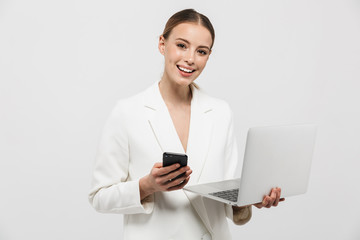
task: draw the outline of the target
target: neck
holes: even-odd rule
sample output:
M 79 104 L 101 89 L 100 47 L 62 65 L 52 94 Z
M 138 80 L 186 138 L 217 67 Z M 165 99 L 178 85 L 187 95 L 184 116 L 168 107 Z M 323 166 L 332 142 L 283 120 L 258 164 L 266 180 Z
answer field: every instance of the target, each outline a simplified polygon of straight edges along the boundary
M 160 92 L 166 104 L 177 105 L 190 105 L 192 96 L 190 86 L 188 85 L 184 85 L 186 86 L 179 85 L 167 80 L 163 77 L 159 83 L 159 86 Z

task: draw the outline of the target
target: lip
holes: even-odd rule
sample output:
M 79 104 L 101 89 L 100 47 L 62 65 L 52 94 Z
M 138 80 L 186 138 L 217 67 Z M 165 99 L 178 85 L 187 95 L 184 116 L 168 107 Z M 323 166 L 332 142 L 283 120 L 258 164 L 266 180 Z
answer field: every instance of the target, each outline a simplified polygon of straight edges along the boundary
M 184 77 L 188 77 L 192 76 L 192 74 L 196 71 L 195 69 L 180 65 L 176 65 L 177 68 L 180 74 Z M 191 72 L 185 72 L 179 69 L 179 67 L 187 69 L 193 71 Z

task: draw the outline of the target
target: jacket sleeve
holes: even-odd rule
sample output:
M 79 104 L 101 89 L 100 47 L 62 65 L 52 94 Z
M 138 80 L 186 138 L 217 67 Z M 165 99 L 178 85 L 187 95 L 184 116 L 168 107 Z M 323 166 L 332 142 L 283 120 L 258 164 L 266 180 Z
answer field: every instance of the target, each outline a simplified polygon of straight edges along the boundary
M 226 163 L 225 174 L 224 172 L 225 179 L 229 179 L 234 178 L 239 158 L 238 157 L 238 152 L 236 138 L 234 132 L 234 125 L 233 114 L 229 106 L 230 119 L 227 136 L 225 163 Z M 242 225 L 246 223 L 251 219 L 252 213 L 252 205 L 242 208 L 237 208 L 234 210 L 231 205 L 226 204 L 225 206 L 226 216 L 230 219 L 237 225 Z
M 129 155 L 129 150 L 126 123 L 126 109 L 122 102 L 118 102 L 107 121 L 103 130 L 95 162 L 92 179 L 92 184 L 89 196 L 89 202 L 98 212 L 107 213 L 136 214 L 140 213 L 151 214 L 154 204 L 153 195 L 140 202 L 139 179 L 128 181 Z

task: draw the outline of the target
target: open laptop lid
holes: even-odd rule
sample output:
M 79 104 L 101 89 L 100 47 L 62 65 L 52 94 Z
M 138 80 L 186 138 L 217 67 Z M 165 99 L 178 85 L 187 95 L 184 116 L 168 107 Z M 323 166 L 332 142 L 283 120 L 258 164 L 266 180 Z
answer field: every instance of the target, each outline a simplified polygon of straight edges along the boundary
M 243 206 L 261 202 L 264 196 L 269 194 L 270 190 L 274 187 L 281 187 L 282 190 L 281 197 L 287 197 L 305 193 L 307 189 L 313 152 L 315 143 L 316 129 L 315 125 L 308 124 L 306 125 L 293 125 L 283 126 L 257 127 L 249 129 L 247 139 L 241 179 L 235 179 L 187 186 L 183 189 L 206 197 L 235 206 Z M 214 192 L 226 190 L 235 188 L 239 189 L 237 202 L 232 202 L 228 200 L 208 194 Z
M 316 133 L 316 126 L 311 124 L 277 126 L 265 127 L 257 127 L 249 129 L 247 139 L 244 159 L 237 205 L 240 206 L 261 202 L 264 196 L 268 194 L 271 189 L 275 187 L 282 187 L 281 197 L 287 197 L 304 193 L 307 191 Z

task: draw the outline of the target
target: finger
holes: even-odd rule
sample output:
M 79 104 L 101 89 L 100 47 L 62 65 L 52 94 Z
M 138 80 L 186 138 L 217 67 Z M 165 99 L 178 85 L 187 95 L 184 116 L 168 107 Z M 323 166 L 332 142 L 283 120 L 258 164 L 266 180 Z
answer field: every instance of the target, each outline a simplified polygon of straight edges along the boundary
M 273 192 L 273 190 L 272 188 L 269 194 L 270 195 L 265 195 L 262 202 L 262 207 L 264 207 L 268 208 L 268 207 L 270 203 L 270 197 Z
M 178 185 L 174 186 L 176 189 L 181 189 L 189 182 L 190 178 L 190 176 L 187 177 L 183 180 L 185 181 L 180 182 Z
M 281 189 L 280 188 L 277 188 L 275 189 L 276 193 L 276 198 L 274 204 L 272 205 L 276 207 L 277 205 L 278 207 L 279 199 L 280 201 Z
M 172 191 L 181 189 L 189 182 L 190 176 L 188 176 L 182 181 L 177 181 L 180 179 L 175 180 L 174 183 L 175 181 L 180 182 L 176 185 L 172 186 L 167 189 L 167 191 Z
M 266 207 L 268 204 L 268 196 L 264 196 L 263 201 L 261 203 L 261 207 Z
M 154 164 L 153 167 L 154 168 L 161 168 L 163 166 L 161 162 L 158 162 Z
M 160 164 L 162 163 L 155 163 L 152 169 L 151 170 L 150 175 L 154 178 L 156 178 L 161 175 L 159 175 L 160 168 L 161 170 L 161 166 Z
M 264 207 L 269 208 L 274 204 L 272 203 L 274 202 L 272 198 L 273 197 L 268 196 L 266 196 L 267 200 L 267 205 Z
M 285 201 L 285 198 L 280 198 L 279 202 Z
M 175 178 L 184 173 L 186 174 L 180 178 L 185 178 L 187 177 L 186 172 L 187 172 L 186 170 L 190 168 L 186 167 L 185 167 L 177 171 L 172 172 L 168 174 L 163 175 L 157 178 L 159 179 L 158 182 L 162 184 L 168 185 L 170 183 L 174 181 L 172 180 L 177 180 Z
M 166 182 L 167 188 L 175 187 L 179 185 L 183 184 L 184 180 L 185 182 L 187 178 L 188 180 L 190 173 L 191 175 L 192 170 L 189 170 L 189 173 L 185 173 L 185 175 L 176 179 L 173 179 L 169 181 L 168 182 L 167 184 Z
M 185 173 L 189 170 L 191 169 L 187 166 L 181 168 L 180 169 L 170 173 L 167 175 L 168 179 L 168 180 L 173 179 L 184 173 Z
M 278 201 L 276 202 L 279 202 L 281 197 L 281 188 L 278 188 L 278 194 L 277 199 Z
M 276 199 L 276 195 L 277 196 L 275 188 L 273 188 L 269 197 L 268 195 L 269 198 L 269 202 L 268 205 L 270 205 L 270 207 L 273 205 Z
M 178 164 L 175 164 L 168 166 L 160 168 L 158 172 L 159 176 L 165 175 L 175 170 L 180 167 L 180 164 L 176 163 Z

